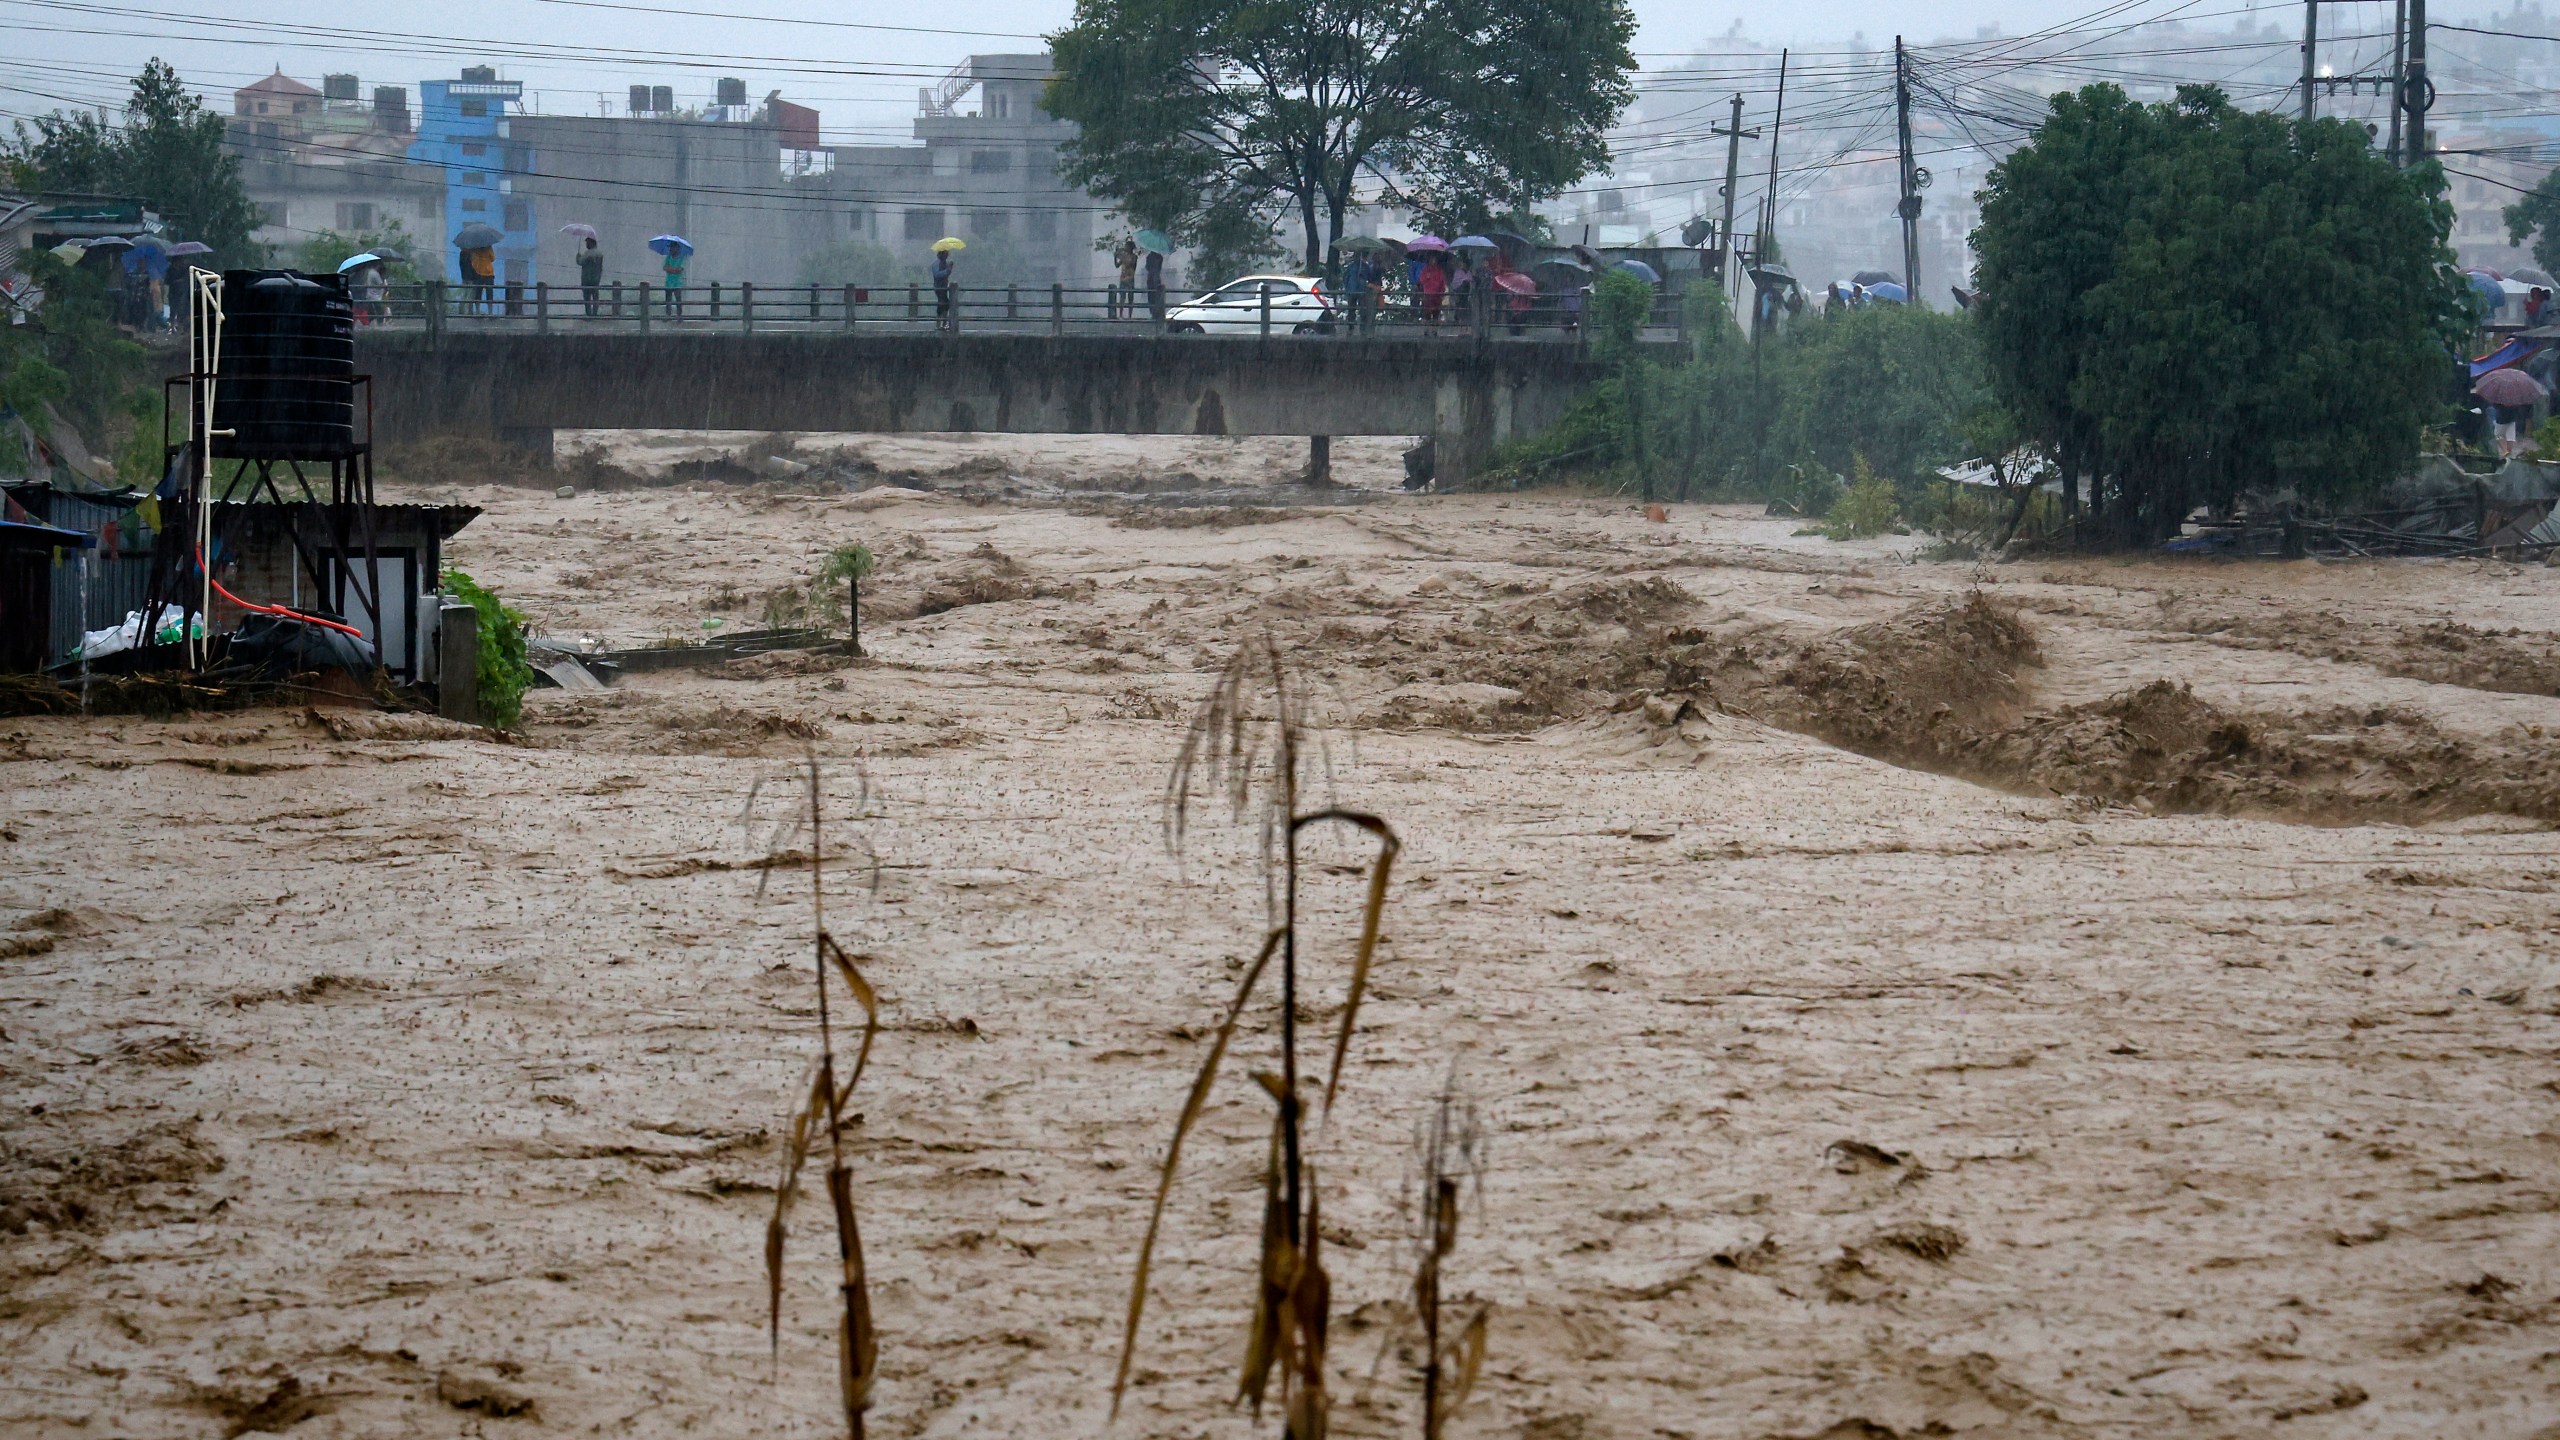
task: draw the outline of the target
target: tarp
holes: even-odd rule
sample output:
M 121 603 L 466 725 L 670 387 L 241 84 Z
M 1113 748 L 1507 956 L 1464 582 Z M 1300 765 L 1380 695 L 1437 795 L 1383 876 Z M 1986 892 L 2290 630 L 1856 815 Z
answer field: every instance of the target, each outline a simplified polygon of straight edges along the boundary
M 2469 376 L 2474 382 L 2492 371 L 2519 363 L 2539 351 L 2545 342 L 2516 337 L 2488 355 L 2469 360 Z

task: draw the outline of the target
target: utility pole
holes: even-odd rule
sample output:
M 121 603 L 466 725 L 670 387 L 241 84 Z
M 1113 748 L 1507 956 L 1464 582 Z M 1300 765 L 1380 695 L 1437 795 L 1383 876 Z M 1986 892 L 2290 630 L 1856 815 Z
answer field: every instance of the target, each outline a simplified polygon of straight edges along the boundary
M 2315 85 L 2319 0 L 2305 0 L 2304 37 L 2301 48 L 2302 57 L 2301 84 L 2301 119 L 2307 123 L 2315 117 Z
M 1919 267 L 1917 221 L 1922 211 L 1920 170 L 1915 163 L 1910 116 L 1909 64 L 1903 38 L 1895 37 L 1895 99 L 1899 147 L 1900 195 L 1897 209 L 1901 219 L 1905 269 L 1903 273 L 1909 305 L 1923 306 Z
M 1765 266 L 1775 240 L 1776 208 L 1776 187 L 1778 176 L 1779 142 L 1783 125 L 1784 107 L 1790 50 L 1782 48 L 1774 116 L 1769 135 L 1771 143 L 1767 181 L 1763 203 L 1763 219 L 1756 244 L 1756 258 Z M 1772 317 L 1765 314 L 1766 301 L 1756 280 L 1753 284 L 1752 338 L 1756 373 L 1761 332 Z
M 2395 0 L 2391 92 L 2392 101 L 2386 156 L 2395 164 L 2406 164 L 2402 154 L 2403 114 L 2405 103 L 2402 78 L 2406 68 L 2407 0 Z
M 1733 226 L 1738 175 L 1739 142 L 1743 138 L 1759 138 L 1759 130 L 1743 130 L 1741 123 L 1743 97 L 1737 92 L 1731 99 L 1731 122 L 1727 127 L 1713 127 L 1710 132 L 1728 137 L 1728 158 L 1723 189 L 1722 222 L 1719 243 L 1722 250 L 1717 281 L 1725 290 L 1729 302 L 1736 292 L 1731 283 L 1735 253 L 1733 241 Z
M 2427 17 L 2426 0 L 2407 0 L 2406 61 L 2401 80 L 2399 99 L 2408 112 L 2403 136 L 2405 164 L 2414 164 L 2431 153 L 2432 147 L 2426 126 L 2426 117 L 2433 98 L 2433 87 L 2427 76 Z

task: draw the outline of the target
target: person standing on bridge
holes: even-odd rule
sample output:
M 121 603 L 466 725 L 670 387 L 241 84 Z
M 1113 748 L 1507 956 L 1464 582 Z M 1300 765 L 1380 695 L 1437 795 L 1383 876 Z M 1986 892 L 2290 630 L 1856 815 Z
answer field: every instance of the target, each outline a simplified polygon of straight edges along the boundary
M 664 281 L 664 312 L 669 319 L 680 320 L 682 316 L 682 293 L 690 247 L 678 245 L 666 247 L 661 268 Z
M 1167 291 L 1164 273 L 1164 253 L 1149 248 L 1144 259 L 1145 281 L 1150 316 L 1159 326 L 1165 321 L 1167 313 Z
M 598 316 L 604 260 L 596 238 L 591 236 L 585 238 L 576 258 L 583 298 L 584 314 L 590 318 Z
M 494 283 L 496 271 L 493 246 L 481 245 L 463 249 L 460 253 L 460 266 L 466 297 L 466 304 L 470 313 L 491 313 L 493 309 Z
M 1379 274 L 1377 262 L 1366 251 L 1355 253 L 1343 270 L 1343 280 L 1349 303 L 1348 330 L 1355 335 L 1369 333 L 1374 319 Z
M 937 331 L 956 331 L 956 316 L 954 308 L 955 257 L 960 246 L 956 243 L 937 242 L 928 272 L 935 297 L 935 318 Z
M 1436 335 L 1449 285 L 1449 277 L 1442 253 L 1434 252 L 1424 256 L 1415 285 L 1419 298 L 1422 319 L 1427 332 Z
M 1136 308 L 1137 278 L 1140 251 L 1133 236 L 1125 235 L 1113 252 L 1117 281 L 1111 294 L 1107 318 L 1114 320 L 1134 318 Z

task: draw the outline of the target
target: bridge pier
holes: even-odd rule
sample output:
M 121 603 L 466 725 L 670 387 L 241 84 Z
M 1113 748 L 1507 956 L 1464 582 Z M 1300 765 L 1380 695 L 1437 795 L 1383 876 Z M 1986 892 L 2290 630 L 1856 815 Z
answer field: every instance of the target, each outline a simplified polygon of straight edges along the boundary
M 1478 474 L 1496 447 L 1551 425 L 1605 372 L 1576 347 L 1552 342 L 1438 338 L 1075 336 L 1004 332 L 934 335 L 810 329 L 607 331 L 446 328 L 430 333 L 369 328 L 358 335 L 358 368 L 371 375 L 375 437 L 390 447 L 447 434 L 480 435 L 550 458 L 557 429 L 683 428 L 735 431 L 1288 435 L 1310 437 L 1310 470 L 1329 458 L 1318 436 L 1433 436 L 1440 483 L 1459 486 Z

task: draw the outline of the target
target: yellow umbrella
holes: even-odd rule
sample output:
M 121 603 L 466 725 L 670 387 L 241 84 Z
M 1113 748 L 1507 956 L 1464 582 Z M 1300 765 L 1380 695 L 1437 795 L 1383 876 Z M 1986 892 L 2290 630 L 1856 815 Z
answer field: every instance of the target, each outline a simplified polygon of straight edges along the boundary
M 965 249 L 965 241 L 957 237 L 947 236 L 933 243 L 932 250 L 938 253 L 956 252 Z

